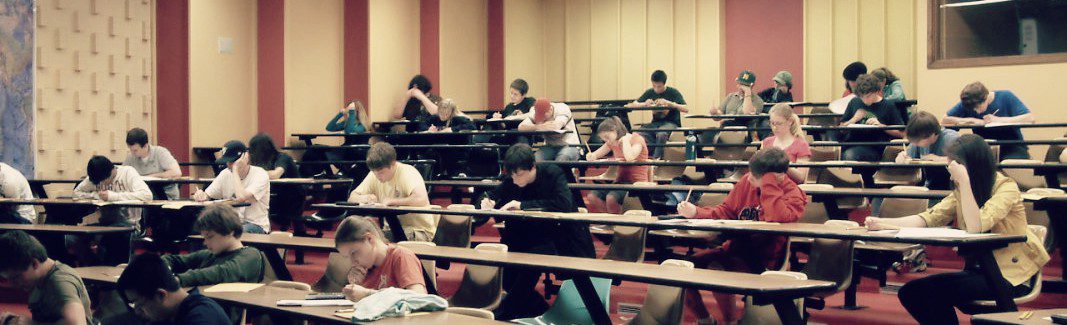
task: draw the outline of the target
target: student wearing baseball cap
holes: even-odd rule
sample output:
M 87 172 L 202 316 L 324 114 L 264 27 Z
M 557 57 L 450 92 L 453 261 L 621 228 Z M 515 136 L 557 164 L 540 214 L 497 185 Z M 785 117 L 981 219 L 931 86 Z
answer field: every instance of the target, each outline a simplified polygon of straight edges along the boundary
M 239 140 L 231 140 L 224 145 L 220 157 L 216 160 L 216 164 L 227 166 L 212 182 L 205 190 L 198 189 L 193 195 L 193 199 L 197 201 L 206 201 L 210 199 L 229 199 L 239 203 L 250 203 L 247 207 L 236 208 L 241 218 L 244 232 L 264 234 L 268 232 L 270 228 L 268 213 L 270 197 L 270 176 L 263 168 L 250 165 L 247 147 Z
M 763 107 L 765 102 L 751 89 L 756 81 L 756 75 L 749 70 L 745 70 L 740 73 L 737 79 L 737 91 L 729 94 L 724 98 L 719 107 L 715 107 L 711 108 L 710 113 L 714 115 L 724 114 L 728 115 L 745 114 L 754 114 L 765 113 Z M 755 119 L 751 118 L 734 118 L 732 119 L 723 119 L 721 123 L 722 127 L 731 126 L 746 126 L 755 125 Z M 713 143 L 715 137 L 719 131 L 706 131 L 702 136 L 702 142 L 709 143 Z
M 793 85 L 793 77 L 791 73 L 783 70 L 776 73 L 773 79 L 774 85 L 758 93 L 759 97 L 766 103 L 774 103 L 791 102 L 794 100 L 791 92 Z

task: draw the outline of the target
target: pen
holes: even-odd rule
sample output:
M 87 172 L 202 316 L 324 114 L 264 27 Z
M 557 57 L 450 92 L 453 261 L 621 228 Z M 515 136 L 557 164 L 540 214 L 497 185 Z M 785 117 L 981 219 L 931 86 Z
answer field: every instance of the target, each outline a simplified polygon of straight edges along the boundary
M 354 308 L 350 308 L 348 309 L 344 309 L 336 310 L 335 313 L 341 313 L 354 312 Z
M 684 201 L 687 202 L 690 200 L 691 195 L 693 191 L 692 187 L 688 192 L 686 197 Z
M 1018 319 L 1022 320 L 1026 320 L 1032 317 L 1034 313 L 1034 311 L 1026 311 L 1021 313 L 1020 314 L 1018 318 Z

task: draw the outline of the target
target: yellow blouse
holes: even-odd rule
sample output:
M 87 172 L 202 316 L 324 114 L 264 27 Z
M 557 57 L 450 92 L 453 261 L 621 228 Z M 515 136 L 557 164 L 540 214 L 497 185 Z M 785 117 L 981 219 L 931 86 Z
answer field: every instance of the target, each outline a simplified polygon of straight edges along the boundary
M 980 209 L 981 231 L 1003 234 L 1026 235 L 1027 241 L 1008 245 L 993 252 L 1004 278 L 1014 286 L 1024 283 L 1039 271 L 1041 267 L 1049 261 L 1050 257 L 1035 234 L 1028 230 L 1027 221 L 1020 190 L 1016 182 L 1003 174 L 997 173 L 992 196 Z M 918 216 L 925 220 L 928 227 L 936 227 L 945 226 L 954 221 L 957 228 L 966 229 L 961 206 L 958 199 L 959 191 L 955 190 L 938 203 Z

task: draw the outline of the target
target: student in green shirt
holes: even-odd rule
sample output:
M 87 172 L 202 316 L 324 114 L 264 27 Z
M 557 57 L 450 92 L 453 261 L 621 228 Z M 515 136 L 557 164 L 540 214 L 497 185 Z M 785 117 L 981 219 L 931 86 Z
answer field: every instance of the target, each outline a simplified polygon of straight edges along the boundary
M 352 100 L 345 105 L 340 111 L 326 126 L 327 131 L 335 132 L 342 131 L 346 134 L 356 134 L 363 133 L 371 129 L 370 124 L 370 120 L 368 112 L 364 105 L 358 100 Z
M 89 297 L 82 279 L 77 276 L 72 268 L 60 262 L 49 258 L 45 249 L 39 241 L 25 232 L 16 230 L 0 235 L 0 251 L 4 252 L 3 258 L 0 258 L 0 279 L 16 287 L 30 292 L 28 305 L 32 315 L 30 318 L 5 312 L 0 315 L 0 324 L 36 324 L 40 323 L 75 324 L 87 324 L 92 323 Z
M 681 93 L 675 88 L 666 86 L 667 76 L 663 70 L 655 70 L 651 76 L 652 88 L 647 90 L 635 101 L 624 105 L 629 108 L 650 107 L 663 107 L 667 109 L 654 111 L 651 122 L 641 127 L 639 133 L 651 143 L 662 145 L 668 141 L 671 132 L 651 131 L 658 129 L 675 129 L 681 126 L 681 113 L 689 113 L 687 105 Z M 651 151 L 653 158 L 661 158 L 664 152 L 663 147 L 657 147 Z
M 207 249 L 183 255 L 167 255 L 162 258 L 171 268 L 176 275 L 182 287 L 189 287 L 234 282 L 249 282 L 253 283 L 262 281 L 266 263 L 262 252 L 255 248 L 243 246 L 239 239 L 243 233 L 242 222 L 235 209 L 229 205 L 217 204 L 204 208 L 194 225 L 194 230 L 204 237 L 203 242 Z

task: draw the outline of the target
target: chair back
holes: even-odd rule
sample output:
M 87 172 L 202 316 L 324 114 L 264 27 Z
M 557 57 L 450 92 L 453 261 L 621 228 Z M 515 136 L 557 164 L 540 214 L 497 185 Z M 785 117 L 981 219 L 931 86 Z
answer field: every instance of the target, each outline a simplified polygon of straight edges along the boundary
M 750 142 L 750 134 L 746 127 L 729 126 L 722 129 L 718 134 L 714 143 L 719 144 L 744 144 Z M 746 147 L 742 146 L 724 146 L 722 147 L 716 147 L 712 154 L 713 159 L 726 161 L 735 161 L 744 159 Z
M 493 310 L 498 307 L 504 295 L 502 284 L 503 280 L 501 267 L 467 264 L 463 277 L 457 290 L 449 300 L 449 306 L 460 307 L 477 308 L 485 310 Z M 508 248 L 505 244 L 489 243 L 483 243 L 475 247 L 475 251 L 486 252 L 507 252 Z
M 1028 200 L 1024 200 L 1023 203 L 1026 213 L 1028 225 L 1037 225 L 1045 227 L 1048 235 L 1042 244 L 1050 254 L 1055 247 L 1054 239 L 1056 235 L 1052 230 L 1048 212 L 1044 210 L 1039 210 L 1034 208 L 1034 203 Z M 1024 197 L 1033 197 L 1037 198 L 1049 196 L 1063 195 L 1065 191 L 1061 189 L 1041 188 L 1033 188 L 1025 192 Z
M 643 262 L 647 237 L 647 228 L 641 227 L 614 225 L 613 230 L 613 238 L 611 244 L 608 249 L 603 258 L 609 260 L 636 262 Z M 642 218 L 648 221 L 653 221 L 651 212 L 646 210 L 629 210 L 624 215 Z
M 745 306 L 745 310 L 744 315 L 739 322 L 741 324 L 783 324 L 778 315 L 774 305 L 770 304 L 766 305 L 756 305 L 753 301 L 752 296 L 745 296 L 744 300 Z M 760 274 L 764 277 L 801 280 L 807 280 L 808 278 L 804 273 L 787 271 L 766 271 Z M 798 312 L 803 313 L 804 309 L 804 298 L 794 299 Z
M 854 241 L 837 239 L 821 238 L 815 238 L 812 244 L 808 262 L 802 271 L 809 279 L 833 282 L 837 284 L 836 292 L 844 290 L 850 283 L 853 275 Z M 859 227 L 857 222 L 843 220 L 830 220 L 825 222 L 826 225 L 832 225 L 844 228 L 853 227 Z M 825 294 L 834 294 L 830 292 Z
M 828 168 L 823 172 L 818 174 L 816 183 L 823 184 L 829 184 L 836 188 L 863 188 L 864 186 L 861 176 L 853 173 L 851 168 L 836 167 L 834 168 Z M 845 197 L 837 199 L 839 207 L 843 209 L 853 209 L 863 206 L 866 202 L 866 198 L 860 197 Z M 832 163 L 836 163 L 841 161 L 828 161 Z
M 492 320 L 496 319 L 493 312 L 488 310 L 478 308 L 456 307 L 449 307 L 445 309 L 445 312 L 458 314 L 475 317 Z
M 442 214 L 440 217 L 433 241 L 437 246 L 442 246 L 468 248 L 470 245 L 472 233 L 472 220 L 471 216 Z M 452 204 L 447 207 L 448 210 L 475 210 L 474 206 L 470 204 Z
M 542 324 L 593 324 L 590 314 L 575 285 L 572 280 L 564 281 L 552 306 L 545 314 L 536 318 L 535 322 Z M 609 306 L 611 283 L 611 279 L 599 278 L 590 278 L 594 288 L 604 307 Z M 526 323 L 524 320 L 519 323 Z
M 679 287 L 656 285 L 649 285 L 644 300 L 643 305 L 640 312 L 628 323 L 634 325 L 667 325 L 680 324 L 682 320 L 684 308 L 684 289 Z M 664 266 L 688 268 L 689 269 L 695 268 L 693 262 L 673 259 L 669 259 L 660 264 Z
M 1043 271 L 1039 268 L 1037 273 L 1028 280 L 1030 287 L 1030 291 L 1019 297 L 1014 298 L 1015 304 L 1023 304 L 1037 299 L 1041 292 L 1043 280 Z M 959 308 L 966 313 L 972 314 L 977 313 L 993 312 L 991 310 L 996 308 L 996 301 L 992 300 L 976 300 Z M 1037 238 L 1039 242 L 1045 242 L 1048 228 L 1038 225 L 1028 225 L 1028 236 L 1032 234 Z
M 916 215 L 927 210 L 929 206 L 929 199 L 887 197 L 883 199 L 880 212 L 875 216 L 883 218 L 896 218 Z M 895 192 L 926 192 L 929 190 L 925 187 L 919 186 L 895 186 L 890 189 Z
M 428 279 L 435 288 L 437 287 L 436 272 L 436 261 L 432 260 L 425 259 L 421 261 L 423 273 L 426 279 Z M 432 247 L 437 246 L 431 242 L 407 241 L 402 241 L 397 243 L 397 246 L 411 248 L 409 247 L 428 246 Z
M 1034 188 L 1048 188 L 1045 178 L 1034 174 L 1034 170 L 1029 168 L 1002 168 L 1001 170 L 1009 177 L 1013 179 L 1018 185 L 1021 191 L 1027 191 Z M 1000 163 L 1009 164 L 1031 164 L 1038 165 L 1043 163 L 1041 161 L 1029 159 L 1005 159 Z

